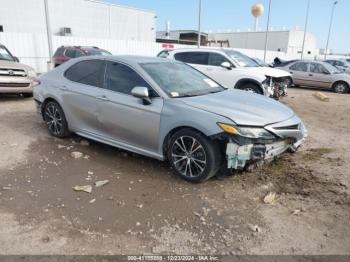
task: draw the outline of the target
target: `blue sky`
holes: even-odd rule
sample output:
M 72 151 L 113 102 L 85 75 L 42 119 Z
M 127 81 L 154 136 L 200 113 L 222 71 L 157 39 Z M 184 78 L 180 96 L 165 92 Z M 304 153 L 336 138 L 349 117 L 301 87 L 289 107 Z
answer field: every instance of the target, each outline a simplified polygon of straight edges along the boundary
M 256 3 L 262 3 L 265 7 L 265 13 L 261 19 L 260 24 L 260 28 L 266 28 L 268 0 L 202 0 L 203 5 L 202 28 L 205 30 L 234 30 L 239 29 L 243 31 L 253 27 L 253 19 L 250 13 L 251 6 Z M 157 30 L 164 30 L 166 21 L 171 21 L 171 29 L 197 29 L 197 12 L 198 0 L 107 0 L 108 2 L 140 8 L 152 10 L 156 12 L 158 17 L 157 26 Z M 270 25 L 274 28 L 279 28 L 286 27 L 291 29 L 297 26 L 304 28 L 307 0 L 272 0 L 271 17 Z M 330 44 L 330 48 L 337 52 L 350 53 L 350 0 L 339 0 L 335 13 L 332 34 Z M 325 47 L 329 24 L 332 4 L 335 0 L 311 0 L 311 7 L 308 32 L 309 31 L 315 34 L 318 40 L 318 45 L 320 48 Z

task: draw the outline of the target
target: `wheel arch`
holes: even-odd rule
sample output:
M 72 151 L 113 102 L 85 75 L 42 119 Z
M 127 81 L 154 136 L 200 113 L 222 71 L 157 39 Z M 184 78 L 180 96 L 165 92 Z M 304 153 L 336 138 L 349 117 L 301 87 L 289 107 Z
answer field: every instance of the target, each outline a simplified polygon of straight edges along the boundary
M 166 158 L 167 160 L 167 149 L 172 136 L 177 132 L 184 129 L 189 129 L 199 133 L 208 138 L 211 139 L 210 136 L 206 135 L 203 131 L 199 130 L 199 129 L 192 126 L 186 125 L 183 125 L 175 127 L 168 132 L 164 138 L 162 144 L 162 152 L 165 160 Z
M 238 81 L 237 82 L 234 87 L 236 89 L 241 89 L 241 87 L 247 84 L 252 84 L 258 87 L 262 92 L 262 94 L 265 94 L 265 91 L 261 85 L 261 83 L 254 79 L 250 78 L 243 78 Z

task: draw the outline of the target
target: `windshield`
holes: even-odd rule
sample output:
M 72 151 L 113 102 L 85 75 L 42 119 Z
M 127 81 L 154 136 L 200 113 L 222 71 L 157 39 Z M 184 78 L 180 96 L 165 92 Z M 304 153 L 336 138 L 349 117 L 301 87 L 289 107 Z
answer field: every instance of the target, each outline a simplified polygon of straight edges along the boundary
M 241 67 L 259 67 L 258 62 L 257 64 L 254 60 L 247 56 L 239 52 L 231 50 L 225 50 L 225 52 L 234 62 L 236 64 Z
M 340 73 L 342 72 L 336 67 L 330 64 L 326 63 L 322 63 L 322 64 L 331 74 L 335 74 Z
M 140 65 L 152 78 L 170 97 L 180 97 L 193 96 L 204 95 L 210 93 L 219 92 L 224 90 L 224 88 L 198 71 L 191 67 L 187 65 L 182 63 L 166 62 L 162 62 L 158 63 L 157 62 L 153 63 L 144 63 Z
M 11 54 L 7 51 L 7 49 L 2 46 L 0 46 L 0 60 L 15 61 Z

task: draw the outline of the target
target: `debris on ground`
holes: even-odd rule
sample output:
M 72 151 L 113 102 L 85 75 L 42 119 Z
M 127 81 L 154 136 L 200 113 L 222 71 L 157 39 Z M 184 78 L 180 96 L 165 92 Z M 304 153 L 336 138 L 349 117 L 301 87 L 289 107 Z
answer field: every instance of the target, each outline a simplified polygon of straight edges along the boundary
M 59 144 L 58 146 L 57 144 L 57 148 L 60 149 L 66 148 L 66 146 L 64 145 Z
M 264 197 L 263 201 L 265 204 L 274 205 L 277 201 L 277 197 L 276 193 L 272 192 L 270 192 Z
M 83 153 L 82 152 L 74 151 L 75 152 L 71 152 L 71 157 L 77 159 L 82 158 L 83 157 Z
M 95 202 L 97 200 L 95 198 L 89 201 L 90 204 L 91 202 L 91 204 Z
M 96 187 L 100 187 L 105 185 L 109 183 L 109 180 L 104 180 L 100 181 L 97 181 L 94 183 Z
M 326 102 L 328 102 L 330 100 L 329 97 L 324 94 L 320 92 L 316 92 L 315 94 L 314 92 L 314 96 L 320 100 Z
M 292 213 L 292 215 L 297 215 L 302 212 L 301 211 L 300 209 L 295 209 Z
M 75 191 L 80 191 L 88 193 L 91 193 L 92 191 L 92 186 L 90 185 L 81 186 L 77 185 L 78 186 L 74 186 L 73 189 Z
M 80 145 L 85 146 L 90 146 L 90 142 L 87 140 L 83 139 L 80 141 Z
M 255 225 L 249 225 L 250 230 L 252 230 L 254 232 L 261 232 L 261 228 L 259 226 Z

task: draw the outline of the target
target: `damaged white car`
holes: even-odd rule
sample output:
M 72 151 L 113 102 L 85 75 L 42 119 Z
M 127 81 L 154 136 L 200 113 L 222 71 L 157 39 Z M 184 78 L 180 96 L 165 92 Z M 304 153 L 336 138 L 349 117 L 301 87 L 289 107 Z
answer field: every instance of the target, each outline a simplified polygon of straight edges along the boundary
M 223 49 L 213 48 L 197 48 L 189 49 L 164 50 L 157 55 L 160 57 L 173 59 L 187 63 L 211 78 L 221 85 L 227 88 L 233 88 L 247 91 L 279 99 L 282 97 L 287 96 L 287 91 L 292 82 L 291 73 L 278 69 L 259 65 L 256 61 L 245 55 L 235 50 L 222 48 Z
M 72 60 L 41 76 L 39 85 L 34 87 L 34 96 L 38 109 L 44 120 L 51 135 L 61 138 L 73 133 L 104 143 L 160 160 L 168 160 L 177 174 L 188 181 L 195 182 L 204 181 L 217 174 L 225 167 L 232 169 L 242 169 L 253 163 L 277 157 L 288 150 L 295 151 L 306 138 L 306 130 L 302 122 L 291 109 L 278 102 L 263 96 L 238 90 L 227 90 L 208 77 L 184 63 L 165 59 L 127 56 L 111 57 L 85 57 Z

